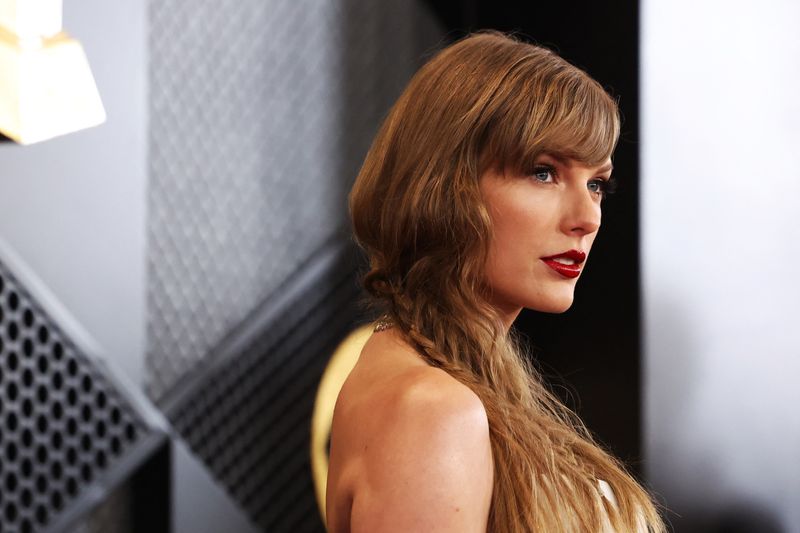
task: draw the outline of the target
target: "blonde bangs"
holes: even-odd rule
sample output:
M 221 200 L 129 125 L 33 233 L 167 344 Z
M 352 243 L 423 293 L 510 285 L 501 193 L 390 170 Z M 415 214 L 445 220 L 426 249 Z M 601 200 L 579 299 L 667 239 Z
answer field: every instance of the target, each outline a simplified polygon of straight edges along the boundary
M 589 166 L 597 166 L 609 159 L 615 150 L 620 133 L 620 118 L 617 103 L 595 80 L 576 68 L 553 69 L 545 75 L 534 69 L 541 68 L 541 58 L 536 58 L 536 66 L 531 60 L 517 71 L 509 83 L 510 87 L 496 104 L 494 116 L 487 133 L 485 160 L 495 162 L 525 173 L 533 172 L 536 157 L 543 153 L 577 160 Z

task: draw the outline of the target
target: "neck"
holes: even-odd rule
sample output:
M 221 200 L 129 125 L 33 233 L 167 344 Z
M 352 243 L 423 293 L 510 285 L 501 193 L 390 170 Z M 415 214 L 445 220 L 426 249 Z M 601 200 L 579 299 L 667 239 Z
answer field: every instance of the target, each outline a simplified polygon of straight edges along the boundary
M 519 315 L 522 309 L 521 307 L 517 307 L 510 310 L 506 310 L 498 309 L 498 314 L 500 317 L 504 326 L 506 332 L 508 332 L 516 319 Z
M 523 307 L 496 301 L 489 304 L 493 309 L 500 320 L 503 327 L 506 333 L 510 330 L 514 322 L 519 315 Z

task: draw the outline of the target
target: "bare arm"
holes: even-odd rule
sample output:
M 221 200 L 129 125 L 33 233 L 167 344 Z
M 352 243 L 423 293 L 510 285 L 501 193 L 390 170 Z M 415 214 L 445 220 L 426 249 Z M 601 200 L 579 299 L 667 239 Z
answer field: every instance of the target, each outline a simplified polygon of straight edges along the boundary
M 363 480 L 355 490 L 351 518 L 352 533 L 433 532 L 485 533 L 492 493 L 493 470 L 488 423 L 483 405 L 473 392 L 439 370 L 428 373 L 404 389 L 380 426 L 367 443 L 363 452 Z

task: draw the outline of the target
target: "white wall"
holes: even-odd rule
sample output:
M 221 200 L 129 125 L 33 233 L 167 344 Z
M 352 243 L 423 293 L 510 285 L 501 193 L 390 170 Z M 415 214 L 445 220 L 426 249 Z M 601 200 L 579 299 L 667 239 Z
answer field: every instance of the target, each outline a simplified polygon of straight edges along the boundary
M 800 4 L 796 0 L 736 1 L 643 0 L 642 5 L 642 247 L 645 321 L 645 392 L 646 450 L 649 478 L 668 506 L 687 518 L 672 519 L 680 531 L 707 528 L 722 514 L 760 514 L 756 531 L 800 531 L 800 286 L 800 33 Z
M 0 144 L 0 237 L 9 244 L 102 347 L 104 353 L 135 383 L 141 383 L 145 329 L 145 205 L 147 132 L 146 127 L 146 1 L 118 2 L 95 0 L 67 0 L 64 4 L 64 27 L 67 32 L 82 43 L 90 63 L 108 116 L 107 122 L 98 127 L 26 147 L 7 142 Z

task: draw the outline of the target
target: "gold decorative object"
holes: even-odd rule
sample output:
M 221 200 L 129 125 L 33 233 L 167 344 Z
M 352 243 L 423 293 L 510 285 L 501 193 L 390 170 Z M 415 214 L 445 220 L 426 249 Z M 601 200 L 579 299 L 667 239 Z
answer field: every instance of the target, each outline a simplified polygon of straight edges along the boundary
M 329 464 L 328 447 L 335 404 L 342 386 L 350 372 L 355 365 L 363 348 L 373 331 L 374 324 L 361 327 L 351 333 L 337 348 L 333 354 L 322 376 L 317 392 L 311 423 L 311 465 L 318 505 L 324 523 L 325 519 L 326 484 Z

